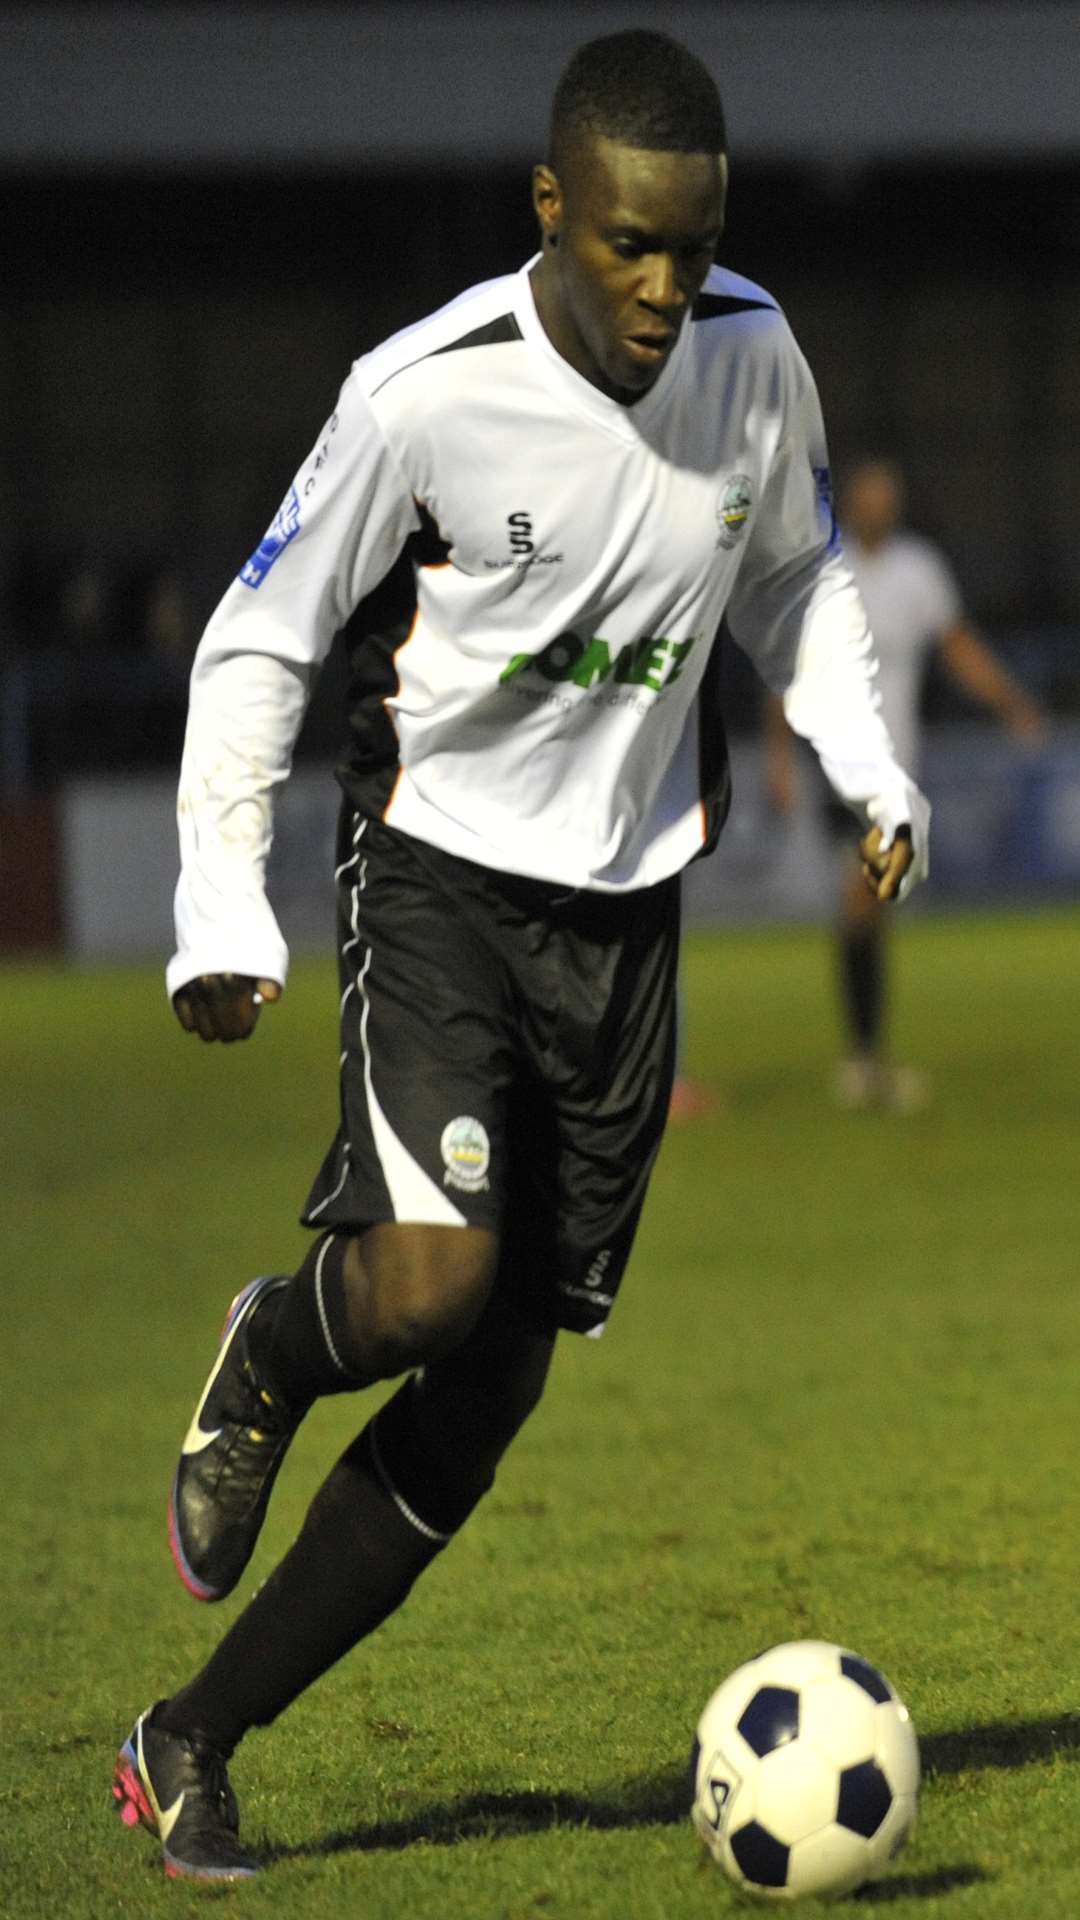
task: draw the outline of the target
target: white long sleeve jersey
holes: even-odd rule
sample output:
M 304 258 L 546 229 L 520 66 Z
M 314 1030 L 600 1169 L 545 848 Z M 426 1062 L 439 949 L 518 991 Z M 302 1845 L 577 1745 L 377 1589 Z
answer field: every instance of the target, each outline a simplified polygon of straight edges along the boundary
M 478 286 L 355 362 L 332 415 L 264 539 L 216 609 L 195 656 L 179 803 L 181 874 L 176 900 L 178 949 L 167 972 L 170 993 L 197 974 L 227 970 L 284 981 L 288 955 L 263 887 L 275 789 L 285 780 L 313 676 L 340 629 L 351 652 L 350 752 L 340 777 L 357 807 L 430 844 L 488 866 L 565 885 L 615 891 L 645 887 L 675 872 L 714 842 L 727 806 L 727 773 L 714 644 L 722 619 L 784 703 L 792 727 L 813 742 L 834 788 L 866 824 L 912 824 L 922 870 L 927 806 L 896 762 L 876 702 L 872 645 L 863 609 L 834 533 L 821 414 L 809 369 L 771 296 L 730 272 L 715 268 L 657 383 L 633 407 L 615 403 L 574 371 L 547 340 L 532 299 L 529 262 L 520 272 Z

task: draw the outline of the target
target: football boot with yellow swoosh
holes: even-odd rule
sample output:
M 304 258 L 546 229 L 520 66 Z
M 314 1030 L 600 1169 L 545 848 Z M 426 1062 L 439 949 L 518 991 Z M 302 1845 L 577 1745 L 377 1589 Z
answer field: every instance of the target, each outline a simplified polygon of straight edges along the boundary
M 258 1872 L 258 1862 L 239 1844 L 239 1817 L 236 1799 L 228 1779 L 225 1758 L 216 1748 L 195 1736 L 182 1736 L 154 1727 L 151 1710 L 140 1717 L 116 1759 L 112 1790 L 115 1807 L 126 1827 L 142 1825 L 161 1840 L 165 1873 L 170 1877 L 217 1882 L 246 1880 Z
M 226 1318 L 218 1354 L 186 1434 L 170 1497 L 168 1521 L 171 1552 L 183 1583 L 196 1599 L 218 1601 L 233 1590 L 253 1552 L 278 1470 L 305 1409 L 288 1408 L 258 1380 L 248 1354 L 247 1333 L 254 1315 L 271 1295 L 288 1284 L 288 1276 L 275 1275 L 256 1278 L 234 1298 Z

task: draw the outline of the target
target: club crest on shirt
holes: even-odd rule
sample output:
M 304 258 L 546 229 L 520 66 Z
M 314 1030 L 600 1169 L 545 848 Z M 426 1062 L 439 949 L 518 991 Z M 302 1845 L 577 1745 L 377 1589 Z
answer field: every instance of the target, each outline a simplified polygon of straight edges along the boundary
M 734 548 L 743 536 L 753 503 L 753 493 L 750 479 L 744 474 L 736 474 L 728 479 L 723 485 L 717 505 L 718 544 L 729 549 Z
M 485 1191 L 488 1186 L 487 1173 L 490 1162 L 490 1142 L 483 1123 L 471 1116 L 463 1115 L 450 1121 L 442 1131 L 440 1146 L 445 1167 L 444 1184 L 466 1191 Z

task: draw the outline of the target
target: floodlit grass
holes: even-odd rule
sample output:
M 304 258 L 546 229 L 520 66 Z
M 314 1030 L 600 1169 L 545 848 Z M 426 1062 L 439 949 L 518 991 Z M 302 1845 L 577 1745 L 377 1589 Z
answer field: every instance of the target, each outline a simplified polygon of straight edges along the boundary
M 836 1114 L 824 1094 L 834 1043 L 827 945 L 815 931 L 695 937 L 688 956 L 691 1064 L 722 1096 L 717 1117 L 669 1136 L 622 1303 L 602 1343 L 563 1340 L 547 1401 L 504 1465 L 496 1491 L 398 1617 L 235 1758 L 246 1835 L 272 1863 L 257 1883 L 210 1894 L 164 1882 L 154 1845 L 111 1818 L 108 1786 L 114 1750 L 140 1709 L 199 1665 L 245 1596 L 214 1609 L 193 1605 L 173 1576 L 163 1514 L 174 1456 L 231 1291 L 254 1271 L 293 1264 L 305 1242 L 294 1215 L 335 1120 L 335 991 L 329 966 L 304 964 L 250 1047 L 207 1050 L 172 1028 L 157 971 L 1 972 L 4 1469 L 1 1599 L 0 1910 L 8 1918 L 186 1915 L 225 1899 L 237 1914 L 455 1920 L 697 1920 L 734 1911 L 726 1885 L 701 1863 L 685 1814 L 685 1767 L 696 1712 L 724 1672 L 770 1641 L 813 1634 L 848 1642 L 885 1668 L 911 1705 L 928 1773 L 918 1837 L 883 1886 L 857 1904 L 896 1916 L 1034 1920 L 1080 1911 L 1075 1802 L 1080 1781 L 1080 1537 L 1073 1498 L 1080 1371 L 1080 1061 L 1076 914 L 1031 917 L 908 921 L 898 942 L 898 1052 L 931 1072 L 937 1098 L 917 1119 Z M 320 1475 L 367 1410 L 341 1399 L 317 1407 L 289 1456 L 245 1594 L 289 1542 Z

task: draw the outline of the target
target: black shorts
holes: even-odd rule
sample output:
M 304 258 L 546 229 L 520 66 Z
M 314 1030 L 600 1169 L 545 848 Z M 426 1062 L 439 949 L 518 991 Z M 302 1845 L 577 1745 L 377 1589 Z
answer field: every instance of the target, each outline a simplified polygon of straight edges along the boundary
M 627 894 L 575 891 L 494 871 L 433 848 L 344 807 L 337 873 L 341 988 L 341 1125 L 305 1206 L 304 1225 L 348 1231 L 390 1221 L 479 1226 L 501 1235 L 499 1286 L 511 1288 L 519 1310 L 537 1325 L 589 1331 L 605 1321 L 624 1271 L 666 1117 L 673 1067 L 679 908 L 678 878 Z

